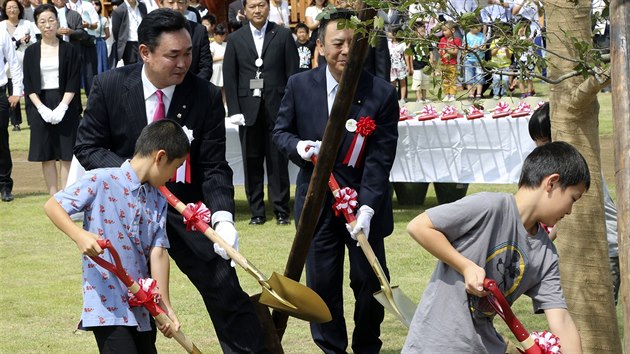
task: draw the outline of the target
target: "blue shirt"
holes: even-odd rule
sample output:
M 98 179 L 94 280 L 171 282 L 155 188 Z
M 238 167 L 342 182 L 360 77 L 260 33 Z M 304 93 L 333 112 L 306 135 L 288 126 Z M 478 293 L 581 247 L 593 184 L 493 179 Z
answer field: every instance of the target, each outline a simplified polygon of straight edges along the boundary
M 76 183 L 55 194 L 55 198 L 69 215 L 84 211 L 84 229 L 110 241 L 119 254 L 124 268 L 133 279 L 145 278 L 149 276 L 148 261 L 151 248 L 156 247 L 168 248 L 169 244 L 165 230 L 167 202 L 157 189 L 147 183 L 141 184 L 128 160 L 119 168 L 106 168 L 89 171 Z M 83 256 L 82 263 L 83 285 L 83 308 L 81 318 L 81 327 L 108 326 L 122 325 L 127 326 L 137 326 L 139 331 L 150 331 L 150 315 L 144 307 L 129 308 L 127 287 L 112 273 L 100 267 L 87 256 Z M 110 252 L 106 251 L 100 256 L 113 264 Z
M 466 55 L 466 62 L 473 63 L 479 62 L 479 59 L 476 57 L 483 58 L 485 53 L 480 49 L 472 50 L 471 48 L 475 46 L 482 46 L 485 42 L 485 37 L 483 33 L 479 31 L 476 35 L 469 32 L 466 35 L 465 40 L 466 46 L 471 53 Z M 472 53 L 473 51 L 476 55 Z

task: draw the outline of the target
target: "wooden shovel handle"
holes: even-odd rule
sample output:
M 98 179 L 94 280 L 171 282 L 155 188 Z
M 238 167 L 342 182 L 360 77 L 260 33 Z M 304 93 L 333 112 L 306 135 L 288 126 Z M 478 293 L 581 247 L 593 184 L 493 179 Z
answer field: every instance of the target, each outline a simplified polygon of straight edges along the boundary
M 174 332 L 173 337 L 188 353 L 195 354 L 201 354 L 201 352 L 191 340 L 186 337 L 184 333 L 180 330 Z M 158 315 L 153 317 L 159 325 L 170 324 L 174 329 L 174 325 L 171 319 L 163 312 Z

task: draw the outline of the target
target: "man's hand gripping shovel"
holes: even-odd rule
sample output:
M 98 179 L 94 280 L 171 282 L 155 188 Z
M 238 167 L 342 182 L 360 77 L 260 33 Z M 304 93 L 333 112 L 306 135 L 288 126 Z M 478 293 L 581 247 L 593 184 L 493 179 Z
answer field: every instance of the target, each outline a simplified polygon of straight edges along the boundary
M 417 306 L 403 292 L 398 286 L 391 286 L 386 276 L 363 231 L 360 231 L 357 236 L 357 240 L 366 257 L 371 265 L 381 285 L 381 290 L 377 291 L 374 296 L 383 307 L 398 318 L 405 326 L 409 327 Z M 328 183 L 333 195 L 338 202 L 341 197 L 341 189 L 333 174 L 331 172 Z M 351 211 L 346 208 L 342 210 L 347 222 L 354 228 L 356 221 L 356 215 Z M 313 164 L 317 164 L 317 155 L 311 157 Z
M 97 240 L 100 248 L 109 250 L 114 261 L 115 265 L 107 261 L 100 257 L 89 257 L 97 264 L 115 274 L 135 297 L 138 303 L 142 304 L 154 318 L 157 323 L 161 325 L 168 324 L 174 329 L 174 324 L 155 300 L 153 296 L 149 294 L 135 281 L 129 275 L 123 267 L 118 253 L 109 240 L 103 239 Z M 181 330 L 174 331 L 173 337 L 188 353 L 197 354 L 202 354 L 192 341 L 187 338 Z
M 228 244 L 204 221 L 196 215 L 192 208 L 185 205 L 164 186 L 159 189 L 167 199 L 170 205 L 183 215 L 185 219 L 194 224 L 195 228 L 213 242 L 221 246 L 232 260 L 244 269 L 256 279 L 262 287 L 262 291 L 259 301 L 263 304 L 275 309 L 285 312 L 294 317 L 307 321 L 322 323 L 330 321 L 332 316 L 326 304 L 313 290 L 297 282 L 275 272 L 268 278 L 235 249 Z

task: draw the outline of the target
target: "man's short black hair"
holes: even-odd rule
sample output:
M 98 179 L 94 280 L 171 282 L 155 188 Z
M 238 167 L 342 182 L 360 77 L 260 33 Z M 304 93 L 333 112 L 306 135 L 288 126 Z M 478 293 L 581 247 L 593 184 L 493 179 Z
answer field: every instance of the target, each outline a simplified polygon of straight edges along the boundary
M 161 8 L 152 11 L 143 18 L 138 28 L 138 43 L 146 45 L 151 52 L 159 45 L 158 40 L 161 34 L 167 32 L 176 32 L 182 29 L 190 30 L 190 27 L 186 18 L 180 13 L 171 9 Z
M 545 140 L 550 142 L 552 141 L 551 134 L 551 129 L 549 107 L 549 102 L 545 102 L 545 103 L 535 110 L 532 115 L 528 124 L 529 133 L 532 140 Z
M 329 18 L 321 18 L 320 23 L 319 29 L 318 38 L 323 45 L 325 38 L 326 27 L 329 23 L 334 22 L 341 20 L 350 20 L 355 14 L 355 12 L 349 9 L 344 8 L 340 8 L 329 14 Z
M 308 27 L 305 23 L 301 22 L 300 22 L 296 24 L 295 28 L 295 32 L 296 34 L 299 29 L 305 29 L 308 33 L 309 29 Z
M 149 156 L 156 151 L 163 150 L 166 152 L 167 160 L 169 163 L 175 159 L 182 158 L 186 156 L 190 149 L 190 145 L 189 140 L 186 134 L 178 123 L 172 120 L 165 119 L 150 123 L 142 130 L 136 142 L 135 147 L 134 156 L 144 157 Z
M 561 188 L 583 184 L 588 191 L 590 184 L 590 172 L 586 161 L 577 149 L 566 142 L 559 141 L 548 143 L 535 148 L 524 161 L 518 187 L 537 188 L 541 183 L 545 177 L 556 173 L 560 176 L 559 181 Z

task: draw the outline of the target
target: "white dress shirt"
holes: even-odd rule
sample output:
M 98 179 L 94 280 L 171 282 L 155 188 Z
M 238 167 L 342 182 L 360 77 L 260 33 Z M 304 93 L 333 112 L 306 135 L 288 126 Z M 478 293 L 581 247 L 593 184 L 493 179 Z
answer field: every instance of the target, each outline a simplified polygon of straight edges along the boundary
M 146 75 L 144 65 L 141 71 L 141 78 L 143 86 L 143 94 L 144 96 L 147 124 L 150 124 L 153 120 L 154 115 L 158 102 L 157 95 L 155 94 L 158 89 L 151 83 Z M 176 85 L 172 85 L 161 89 L 163 93 L 163 97 L 162 97 L 165 111 L 164 109 L 165 114 L 167 114 L 174 94 L 175 86 Z
M 251 22 L 249 22 L 250 30 L 251 30 L 254 41 L 258 55 L 259 58 L 263 57 L 262 56 L 262 51 L 264 40 L 266 29 L 268 24 L 267 20 L 260 30 L 253 26 Z
M 129 34 L 127 40 L 131 42 L 138 42 L 138 28 L 142 20 L 142 14 L 141 14 L 137 2 L 135 8 L 132 7 L 127 0 L 124 1 L 127 6 L 128 19 L 129 29 Z
M 0 57 L 0 62 L 7 62 L 12 76 L 13 93 L 16 95 L 21 96 L 23 92 L 23 72 L 14 49 L 14 43 L 10 38 L 8 32 L 4 31 L 0 31 L 0 46 L 1 50 Z M 8 78 L 4 70 L 0 70 L 0 86 L 5 86 L 8 82 Z
M 332 75 L 329 70 L 329 66 L 326 66 L 326 90 L 327 94 L 328 112 L 330 116 L 330 114 L 338 88 L 338 83 Z

